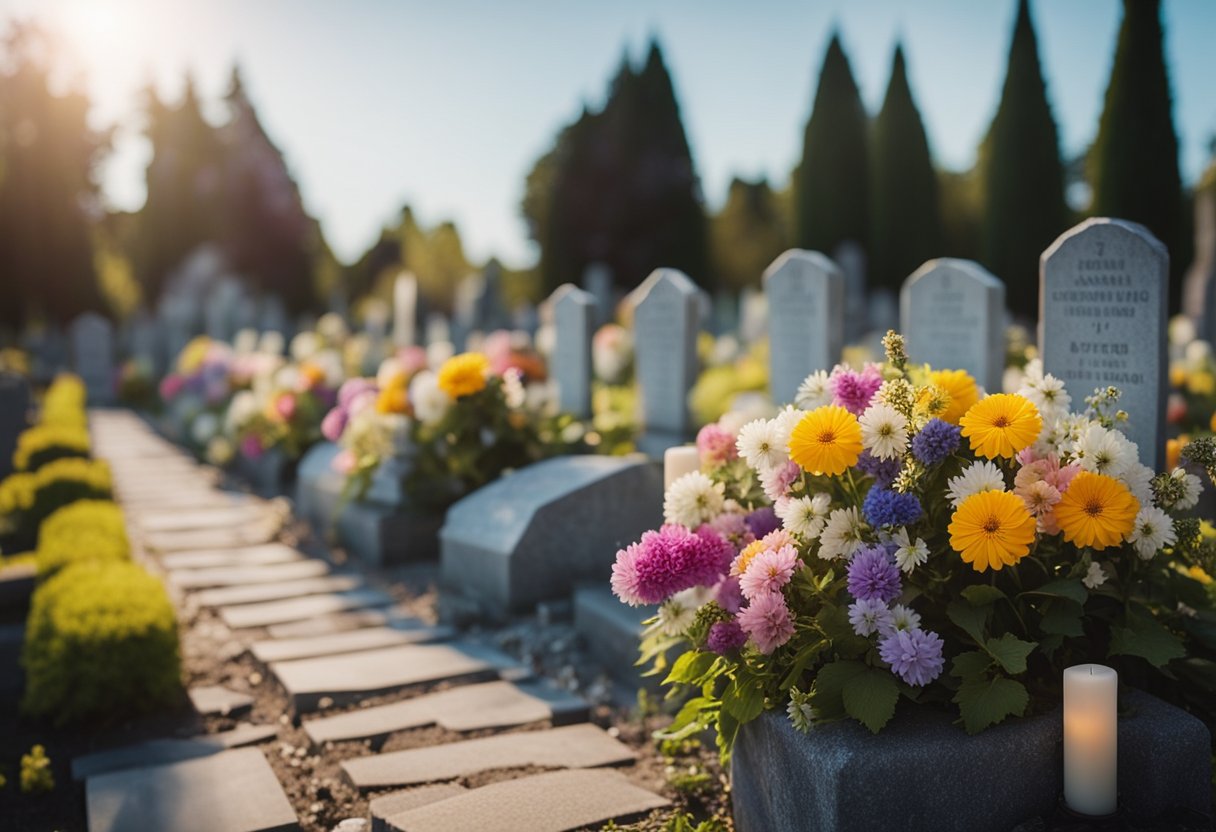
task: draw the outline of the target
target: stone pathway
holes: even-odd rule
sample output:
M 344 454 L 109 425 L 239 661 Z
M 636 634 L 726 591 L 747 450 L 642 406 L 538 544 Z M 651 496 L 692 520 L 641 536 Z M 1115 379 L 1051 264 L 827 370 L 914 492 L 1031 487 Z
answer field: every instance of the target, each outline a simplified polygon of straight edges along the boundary
M 414 730 L 431 744 L 341 761 L 341 771 L 356 788 L 374 793 L 369 805 L 371 828 L 417 832 L 481 829 L 509 832 L 563 832 L 615 819 L 624 820 L 666 805 L 667 800 L 602 767 L 631 765 L 634 752 L 588 720 L 589 705 L 494 649 L 457 637 L 449 627 L 429 625 L 395 606 L 394 598 L 363 575 L 342 570 L 277 540 L 284 519 L 281 505 L 220 490 L 215 477 L 154 434 L 133 414 L 111 411 L 92 414 L 96 453 L 111 462 L 117 495 L 128 512 L 134 548 L 160 569 L 189 611 L 210 610 L 212 624 L 235 641 L 222 655 L 246 653 L 285 691 L 294 714 L 362 704 L 345 712 L 306 718 L 301 728 L 315 748 L 352 748 Z M 199 685 L 188 692 L 199 714 L 212 714 L 212 734 L 167 738 L 87 755 L 74 761 L 74 777 L 85 780 L 89 829 L 95 832 L 138 830 L 249 832 L 299 828 L 295 811 L 270 762 L 281 750 L 265 742 L 280 737 L 289 717 L 264 725 L 256 708 L 244 723 L 234 721 L 253 701 L 247 695 L 215 685 Z M 472 788 L 454 780 L 498 771 L 491 784 Z M 410 790 L 376 795 L 377 789 L 414 785 Z M 452 733 L 494 732 L 470 739 L 453 738 Z

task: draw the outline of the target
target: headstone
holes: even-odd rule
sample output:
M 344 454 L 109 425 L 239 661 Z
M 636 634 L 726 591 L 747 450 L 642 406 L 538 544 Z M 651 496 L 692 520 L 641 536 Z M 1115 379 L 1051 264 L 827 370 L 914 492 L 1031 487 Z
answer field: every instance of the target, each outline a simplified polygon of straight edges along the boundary
M 196 334 L 195 325 L 195 311 L 189 298 L 167 295 L 161 301 L 157 311 L 160 322 L 160 328 L 163 334 L 160 344 L 162 351 L 159 365 L 167 372 L 175 370 L 177 358 L 190 340 Z
M 838 362 L 844 343 L 844 308 L 845 278 L 839 267 L 822 253 L 793 249 L 781 254 L 764 272 L 764 287 L 768 300 L 770 340 L 770 387 L 774 403 L 782 404 L 792 402 L 800 385 L 811 372 L 830 369 Z
M 312 446 L 301 458 L 297 471 L 295 512 L 310 523 L 317 532 L 325 533 L 331 529 L 335 520 L 345 484 L 345 477 L 333 468 L 333 461 L 341 452 L 341 447 L 333 442 L 323 441 Z
M 692 424 L 687 399 L 698 373 L 697 338 L 700 327 L 700 291 L 684 273 L 672 269 L 660 269 L 653 272 L 629 297 L 634 313 L 636 374 L 641 398 L 642 424 L 646 433 L 639 441 L 639 446 L 653 458 L 660 458 L 666 448 L 683 443 L 691 432 Z
M 0 481 L 13 472 L 12 462 L 18 435 L 29 427 L 29 411 L 31 399 L 29 385 L 24 377 L 15 373 L 0 372 Z
M 1091 218 L 1061 236 L 1043 253 L 1040 263 L 1040 322 L 1039 345 L 1045 371 L 1061 379 L 1074 402 L 1079 404 L 1098 387 L 1116 386 L 1123 392 L 1119 406 L 1131 416 L 1125 432 L 1138 445 L 1140 461 L 1158 471 L 1162 466 L 1165 448 L 1165 410 L 1168 386 L 1167 361 L 1167 320 L 1169 255 L 1164 245 L 1141 225 L 1115 219 Z
M 447 342 L 451 340 L 451 330 L 449 322 L 446 316 L 440 312 L 433 312 L 427 316 L 426 329 L 426 346 L 438 342 Z
M 615 295 L 612 270 L 606 264 L 599 262 L 593 262 L 587 266 L 583 273 L 582 288 L 593 296 L 595 301 L 596 311 L 595 324 L 597 328 L 609 322 L 614 319 Z
M 393 293 L 393 333 L 392 338 L 394 346 L 398 348 L 413 346 L 415 342 L 415 337 L 418 291 L 417 279 L 412 273 L 403 272 L 395 279 Z
M 580 419 L 591 417 L 592 340 L 595 313 L 594 298 L 588 293 L 570 284 L 564 284 L 555 291 L 552 297 L 556 321 L 556 348 L 552 359 L 554 375 L 558 384 L 559 404 L 562 411 L 570 413 Z
M 768 305 L 764 293 L 749 285 L 742 290 L 740 297 L 740 312 L 739 335 L 741 342 L 745 345 L 750 345 L 767 334 L 768 326 Z
M 1195 322 L 1198 337 L 1211 343 L 1216 340 L 1216 177 L 1207 187 L 1197 188 L 1194 197 L 1194 259 L 1186 275 L 1184 283 L 1184 306 L 1188 316 Z
M 833 259 L 845 276 L 845 342 L 851 344 L 859 342 L 869 330 L 869 303 L 866 280 L 867 260 L 864 249 L 854 240 L 845 240 L 840 243 L 833 252 Z
M 926 262 L 903 283 L 900 299 L 900 329 L 905 339 L 910 361 L 917 363 L 926 363 L 936 369 L 961 369 L 970 373 L 983 388 L 990 392 L 1000 392 L 1005 360 L 1005 284 L 974 261 L 951 258 L 941 258 Z
M 73 362 L 73 367 L 86 386 L 89 406 L 104 406 L 112 404 L 115 398 L 114 340 L 113 327 L 107 319 L 94 312 L 88 312 L 74 320 L 70 328 Z
M 213 339 L 230 343 L 237 330 L 236 325 L 236 316 L 242 301 L 242 291 L 240 283 L 234 277 L 226 275 L 220 278 L 211 289 L 204 302 L 204 325 L 206 334 Z

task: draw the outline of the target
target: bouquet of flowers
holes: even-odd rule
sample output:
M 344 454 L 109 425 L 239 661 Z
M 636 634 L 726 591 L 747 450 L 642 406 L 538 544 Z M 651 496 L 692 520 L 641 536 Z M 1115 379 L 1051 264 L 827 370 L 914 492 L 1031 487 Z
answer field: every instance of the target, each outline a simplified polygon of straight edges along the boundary
M 1178 440 L 1174 445 L 1174 453 L 1179 452 L 1194 435 L 1209 435 L 1216 431 L 1216 359 L 1213 355 L 1212 346 L 1206 341 L 1194 338 L 1194 327 L 1188 319 L 1180 317 L 1170 323 L 1171 355 L 1169 370 L 1170 391 L 1167 408 L 1167 419 L 1172 434 Z
M 893 718 L 898 700 L 954 708 L 969 732 L 1059 704 L 1062 668 L 1082 661 L 1105 660 L 1118 666 L 1122 677 L 1213 715 L 1209 692 L 1216 673 L 1216 614 L 1204 580 L 1214 557 L 1197 520 L 1183 515 L 1198 501 L 1200 479 L 1182 468 L 1156 475 L 1138 460 L 1138 448 L 1119 431 L 1118 390 L 1097 390 L 1076 413 L 1062 384 L 1031 361 L 1019 392 L 985 395 L 967 373 L 908 365 L 901 336 L 887 333 L 885 363 L 813 374 L 803 384 L 794 407 L 742 426 L 735 437 L 719 423 L 698 436 L 703 468 L 672 483 L 664 499 L 665 526 L 618 553 L 612 576 L 613 591 L 627 604 L 660 604 L 642 645 L 642 658 L 665 670 L 668 647 L 685 645 L 666 676 L 676 692 L 693 691 L 665 736 L 684 737 L 713 725 L 725 754 L 741 726 L 768 708 L 785 708 L 795 728 L 849 716 L 877 732 Z M 770 504 L 777 523 L 756 522 Z

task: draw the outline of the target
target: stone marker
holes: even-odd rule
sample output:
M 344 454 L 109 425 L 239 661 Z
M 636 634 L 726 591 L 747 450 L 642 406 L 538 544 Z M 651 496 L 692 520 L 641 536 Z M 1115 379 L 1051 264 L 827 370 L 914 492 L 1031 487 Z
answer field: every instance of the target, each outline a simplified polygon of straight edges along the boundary
M 1167 319 L 1169 255 L 1163 244 L 1141 225 L 1115 219 L 1091 218 L 1062 235 L 1043 254 L 1040 261 L 1040 318 L 1039 347 L 1045 370 L 1063 381 L 1076 409 L 1084 409 L 1083 399 L 1099 387 L 1116 386 L 1123 392 L 1118 406 L 1131 416 L 1124 433 L 1138 445 L 1140 461 L 1158 471 L 1163 466 L 1165 443 L 1165 411 L 1168 387 L 1167 358 Z
M 28 382 L 19 374 L 7 372 L 0 372 L 0 481 L 13 472 L 12 461 L 18 435 L 29 426 L 30 391 Z
M 585 723 L 553 729 L 519 732 L 383 754 L 345 761 L 341 765 L 348 780 L 359 789 L 418 784 L 449 780 L 491 770 L 533 766 L 559 768 L 588 768 L 626 763 L 634 760 L 634 752 L 596 726 Z
M 611 268 L 602 262 L 594 262 L 587 265 L 582 276 L 582 288 L 594 298 L 596 309 L 595 325 L 597 328 L 613 320 L 615 313 L 615 291 L 613 283 L 613 276 Z
M 248 748 L 228 751 L 173 764 L 121 770 L 88 778 L 85 786 L 89 832 L 148 832 L 153 829 L 183 832 L 287 832 L 298 828 L 296 815 L 271 768 L 260 750 Z
M 334 592 L 345 592 L 360 588 L 363 584 L 362 578 L 352 575 L 326 575 L 281 583 L 270 582 L 245 586 L 238 585 L 205 590 L 195 594 L 192 599 L 201 606 L 212 607 L 258 603 Z
M 769 312 L 771 391 L 774 402 L 780 405 L 793 402 L 799 386 L 811 372 L 830 369 L 838 362 L 844 344 L 845 278 L 840 268 L 820 252 L 791 249 L 779 256 L 766 270 L 763 277 Z
M 1216 340 L 1216 178 L 1211 178 L 1206 186 L 1197 187 L 1194 193 L 1194 259 L 1185 276 L 1183 300 L 1184 310 L 1195 324 L 1197 336 L 1211 343 Z
M 233 729 L 189 738 L 159 738 L 113 749 L 86 754 L 72 759 L 72 778 L 78 781 L 114 771 L 162 765 L 212 755 L 226 750 L 258 743 L 277 736 L 277 725 L 255 725 L 244 723 Z
M 89 406 L 105 406 L 113 404 L 115 399 L 114 340 L 113 328 L 109 320 L 94 312 L 87 312 L 74 320 L 70 326 L 70 335 L 72 354 L 72 366 L 83 381 L 87 389 Z
M 252 627 L 264 627 L 274 624 L 311 618 L 335 612 L 366 607 L 386 606 L 392 603 L 391 597 L 377 590 L 359 589 L 348 592 L 316 595 L 278 601 L 219 608 L 220 616 L 231 629 L 238 629 Z
M 594 298 L 588 293 L 570 284 L 565 284 L 556 290 L 552 296 L 556 326 L 556 346 L 553 358 L 553 374 L 557 381 L 560 409 L 580 419 L 590 418 L 592 411 L 592 357 L 591 340 L 594 333 Z
M 395 278 L 393 293 L 393 322 L 392 339 L 394 347 L 401 348 L 414 345 L 415 339 L 418 292 L 417 278 L 411 272 L 403 272 Z
M 468 792 L 466 788 L 456 783 L 443 783 L 418 787 L 387 794 L 369 801 L 369 810 L 371 817 L 371 832 L 389 832 L 390 828 L 387 823 L 388 818 L 416 808 L 453 797 Z
M 639 447 L 653 458 L 661 458 L 664 450 L 687 439 L 692 427 L 687 398 L 699 372 L 696 343 L 700 325 L 700 303 L 697 287 L 684 273 L 673 269 L 657 269 L 629 297 L 634 313 L 636 375 L 641 399 L 642 424 L 646 433 L 639 440 Z
M 603 579 L 609 573 L 617 550 L 661 523 L 662 477 L 658 467 L 640 457 L 572 456 L 541 461 L 490 483 L 451 506 L 441 533 L 441 585 L 455 594 L 476 600 L 485 616 L 496 617 L 528 608 L 541 600 L 568 596 L 577 582 Z
M 341 451 L 340 446 L 333 442 L 323 441 L 316 444 L 302 456 L 297 471 L 295 512 L 312 524 L 313 528 L 322 533 L 327 532 L 333 527 L 345 482 L 345 477 L 333 468 L 333 461 Z
M 253 702 L 253 697 L 247 694 L 229 689 L 219 685 L 203 685 L 189 688 L 187 692 L 192 705 L 200 715 L 238 716 L 249 710 Z
M 642 622 L 658 612 L 655 606 L 632 607 L 622 603 L 604 582 L 576 588 L 573 606 L 575 629 L 595 660 L 616 681 L 634 691 L 644 687 L 656 692 L 660 690 L 661 676 L 642 676 L 645 669 L 636 665 L 638 650 L 644 628 Z
M 366 739 L 377 740 L 395 732 L 435 725 L 450 731 L 467 731 L 510 727 L 547 720 L 559 725 L 583 721 L 588 717 L 589 707 L 586 701 L 544 682 L 518 683 L 499 681 L 466 685 L 397 702 L 305 722 L 303 727 L 313 744 Z
M 328 574 L 329 566 L 324 562 L 316 559 L 302 560 L 297 559 L 289 562 L 254 565 L 221 566 L 196 569 L 181 569 L 170 572 L 169 581 L 182 589 L 199 589 L 213 587 L 243 587 L 251 584 L 274 583 L 312 578 Z
M 458 829 L 492 829 L 496 832 L 565 832 L 599 825 L 609 820 L 624 820 L 670 805 L 668 800 L 633 784 L 619 772 L 599 770 L 574 770 L 549 772 L 491 784 L 386 817 L 386 828 L 395 832 L 447 832 Z
M 991 393 L 1000 392 L 1005 360 L 1005 285 L 976 262 L 952 258 L 939 258 L 925 263 L 904 282 L 900 296 L 900 329 L 905 338 L 910 361 L 917 363 L 928 363 L 935 369 L 962 369 L 971 374 L 981 386 Z
M 177 552 L 163 556 L 160 560 L 161 565 L 168 570 L 180 570 L 240 566 L 270 565 L 302 561 L 305 555 L 290 547 L 276 542 L 242 549 L 206 550 Z
M 252 645 L 251 652 L 257 660 L 266 663 L 315 657 L 336 654 L 343 654 L 398 645 L 424 643 L 443 640 L 452 636 L 454 631 L 446 627 L 430 627 L 422 625 L 413 627 L 398 627 L 388 626 L 368 627 L 316 636 L 258 641 Z

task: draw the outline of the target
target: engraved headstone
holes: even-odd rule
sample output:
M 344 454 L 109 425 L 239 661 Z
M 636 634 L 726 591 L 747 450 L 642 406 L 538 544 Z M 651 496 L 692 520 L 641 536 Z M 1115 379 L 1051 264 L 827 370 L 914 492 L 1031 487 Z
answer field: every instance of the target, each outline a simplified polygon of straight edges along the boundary
M 634 311 L 636 370 L 641 400 L 642 420 L 647 436 L 642 443 L 650 455 L 659 457 L 666 448 L 684 442 L 692 427 L 687 400 L 688 394 L 697 377 L 698 365 L 696 343 L 700 325 L 700 292 L 687 275 L 675 269 L 657 269 L 630 296 Z
M 773 400 L 779 404 L 793 401 L 798 388 L 807 375 L 818 370 L 830 370 L 838 360 L 843 346 L 845 278 L 840 268 L 822 253 L 793 249 L 781 254 L 764 272 L 764 287 L 768 299 L 770 340 L 770 384 Z
M 404 272 L 395 279 L 393 297 L 393 333 L 392 338 L 394 346 L 399 348 L 412 346 L 415 342 L 415 337 L 418 291 L 417 279 L 412 273 Z
M 900 307 L 901 332 L 905 337 L 910 360 L 917 363 L 927 363 L 935 369 L 965 369 L 989 392 L 1000 392 L 1004 366 L 1005 284 L 974 261 L 949 258 L 941 258 L 927 262 L 905 281 L 901 292 Z
M 1131 416 L 1125 432 L 1138 445 L 1140 460 L 1156 470 L 1162 466 L 1165 443 L 1165 407 L 1167 395 L 1167 305 L 1169 255 L 1164 245 L 1141 225 L 1117 219 L 1091 218 L 1062 235 L 1043 254 L 1040 261 L 1040 324 L 1039 345 L 1045 371 L 1060 378 L 1076 404 L 1099 387 L 1116 386 L 1123 392 L 1119 406 Z
M 592 340 L 596 300 L 590 294 L 570 284 L 564 284 L 555 291 L 552 297 L 556 321 L 556 348 L 552 359 L 558 387 L 560 409 L 582 419 L 591 416 Z
M 114 344 L 113 327 L 107 319 L 94 312 L 88 312 L 78 317 L 70 326 L 70 332 L 73 367 L 86 385 L 89 406 L 113 404 L 115 378 L 114 371 Z

